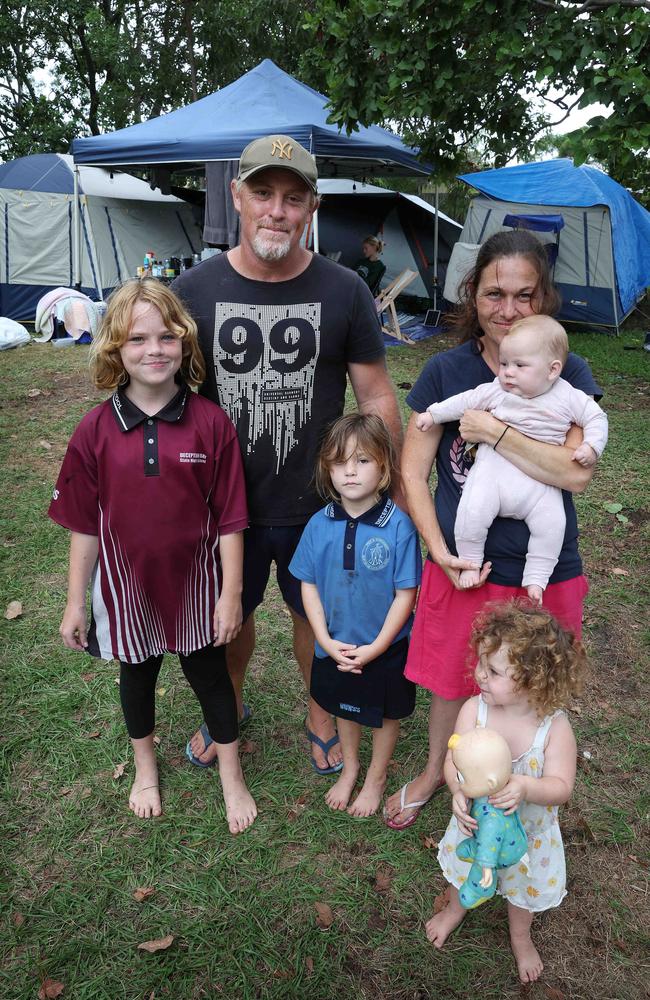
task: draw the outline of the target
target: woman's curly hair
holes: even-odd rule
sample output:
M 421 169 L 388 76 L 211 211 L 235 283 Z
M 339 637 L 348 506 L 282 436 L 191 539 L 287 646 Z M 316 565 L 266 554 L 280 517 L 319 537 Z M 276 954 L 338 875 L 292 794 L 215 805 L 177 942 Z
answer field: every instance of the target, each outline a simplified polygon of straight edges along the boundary
M 127 340 L 132 322 L 132 312 L 135 305 L 140 302 L 157 307 L 169 332 L 178 337 L 182 343 L 182 361 L 177 377 L 192 387 L 200 385 L 205 380 L 205 367 L 197 336 L 197 326 L 177 296 L 161 282 L 153 278 L 127 280 L 113 292 L 108 301 L 108 307 L 97 335 L 92 342 L 90 353 L 90 363 L 96 388 L 112 390 L 129 382 L 119 351 Z
M 476 655 L 494 653 L 504 642 L 508 647 L 508 658 L 512 666 L 512 678 L 516 690 L 523 692 L 541 717 L 568 705 L 571 700 L 582 692 L 587 660 L 584 648 L 571 631 L 562 628 L 552 614 L 542 607 L 530 603 L 524 599 L 514 599 L 510 601 L 488 604 L 474 620 L 470 642 Z

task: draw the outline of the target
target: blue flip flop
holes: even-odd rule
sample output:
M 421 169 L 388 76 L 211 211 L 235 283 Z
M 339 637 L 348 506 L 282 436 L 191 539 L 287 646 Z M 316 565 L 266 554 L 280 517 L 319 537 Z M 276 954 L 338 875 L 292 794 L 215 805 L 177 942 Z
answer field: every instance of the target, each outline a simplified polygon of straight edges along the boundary
M 190 741 L 188 741 L 185 752 L 187 757 L 192 764 L 201 768 L 214 768 L 217 763 L 217 758 L 216 756 L 212 762 L 204 762 L 194 755 L 191 749 Z M 204 722 L 201 726 L 199 731 L 203 737 L 204 741 L 204 752 L 214 742 L 210 736 L 205 723 Z
M 305 722 L 305 729 L 308 739 L 322 750 L 326 757 L 330 749 L 335 745 L 340 742 L 338 732 L 331 739 L 326 742 L 322 740 L 308 728 Z M 340 772 L 343 768 L 343 760 L 335 765 L 323 768 L 318 766 L 312 754 L 311 759 L 311 764 L 314 771 L 320 775 L 327 775 Z

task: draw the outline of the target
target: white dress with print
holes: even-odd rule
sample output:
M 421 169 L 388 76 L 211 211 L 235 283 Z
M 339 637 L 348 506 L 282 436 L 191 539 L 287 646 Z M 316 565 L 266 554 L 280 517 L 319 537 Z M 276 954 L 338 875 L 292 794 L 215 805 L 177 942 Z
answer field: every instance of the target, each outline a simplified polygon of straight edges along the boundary
M 566 894 L 566 871 L 563 845 L 558 820 L 558 807 L 538 805 L 526 802 L 519 807 L 519 814 L 528 839 L 528 867 L 523 862 L 496 872 L 497 884 L 496 892 L 516 906 L 531 912 L 540 912 L 559 905 Z M 459 890 L 469 873 L 470 863 L 462 861 L 456 856 L 456 845 L 466 837 L 459 831 L 456 818 L 452 817 L 439 847 L 438 860 L 446 879 Z M 511 763 L 513 773 L 538 778 L 543 774 L 545 742 L 553 720 L 563 713 L 558 711 L 551 716 L 546 716 L 538 727 L 531 747 Z M 476 726 L 483 729 L 487 724 L 488 706 L 479 694 Z

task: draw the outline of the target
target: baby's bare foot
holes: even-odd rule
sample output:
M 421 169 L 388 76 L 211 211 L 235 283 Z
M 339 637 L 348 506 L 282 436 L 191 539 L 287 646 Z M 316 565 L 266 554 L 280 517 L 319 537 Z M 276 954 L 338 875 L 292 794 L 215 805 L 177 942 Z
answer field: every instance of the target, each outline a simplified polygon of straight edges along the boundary
M 137 777 L 131 789 L 129 800 L 129 807 L 138 818 L 150 818 L 153 816 L 160 816 L 162 812 L 159 788 L 158 784 L 144 784 L 148 779 L 137 780 Z
M 325 796 L 325 802 L 332 810 L 345 810 L 348 804 L 356 783 L 358 772 L 358 767 L 352 768 L 345 766 L 339 778 L 329 789 Z
M 235 835 L 242 832 L 251 826 L 257 816 L 257 809 L 255 801 L 246 786 L 243 778 L 232 778 L 224 780 L 222 775 L 222 788 L 229 828 L 230 832 Z
M 534 603 L 538 605 L 542 605 L 543 595 L 543 588 L 537 585 L 528 585 L 527 590 L 528 598 Z
M 465 909 L 456 904 L 452 901 L 443 909 L 432 917 L 425 925 L 427 939 L 437 948 L 441 949 L 450 933 L 458 927 L 464 918 L 466 913 Z
M 532 983 L 538 979 L 543 969 L 543 963 L 529 933 L 515 934 L 511 933 L 510 937 L 512 950 L 517 963 L 519 976 L 522 983 Z
M 480 571 L 471 569 L 461 570 L 459 577 L 459 584 L 462 589 L 468 589 L 477 585 L 480 578 Z
M 367 817 L 375 814 L 381 802 L 384 792 L 386 784 L 386 779 L 378 781 L 372 781 L 367 778 L 359 794 L 353 803 L 349 807 L 347 811 L 349 815 L 360 818 Z

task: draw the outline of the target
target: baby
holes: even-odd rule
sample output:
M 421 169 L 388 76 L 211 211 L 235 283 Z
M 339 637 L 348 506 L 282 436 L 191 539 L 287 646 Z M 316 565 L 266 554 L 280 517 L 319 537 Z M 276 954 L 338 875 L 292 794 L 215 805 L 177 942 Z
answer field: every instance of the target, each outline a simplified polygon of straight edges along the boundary
M 564 328 L 549 316 L 533 315 L 513 324 L 499 346 L 499 375 L 495 380 L 431 405 L 416 418 L 416 426 L 424 432 L 434 425 L 460 419 L 466 409 L 486 410 L 507 424 L 501 438 L 511 426 L 530 438 L 562 446 L 572 423 L 584 428 L 584 440 L 573 454 L 573 459 L 586 467 L 594 465 L 607 442 L 607 417 L 593 399 L 560 377 L 568 352 L 568 340 Z M 475 464 L 467 476 L 454 525 L 458 555 L 482 566 L 487 531 L 497 516 L 525 520 L 530 536 L 522 583 L 532 601 L 539 603 L 559 556 L 563 543 L 566 521 L 561 491 L 530 478 L 497 452 L 498 440 L 494 447 L 480 444 Z M 479 578 L 479 570 L 463 570 L 460 575 L 461 588 L 475 586 Z

